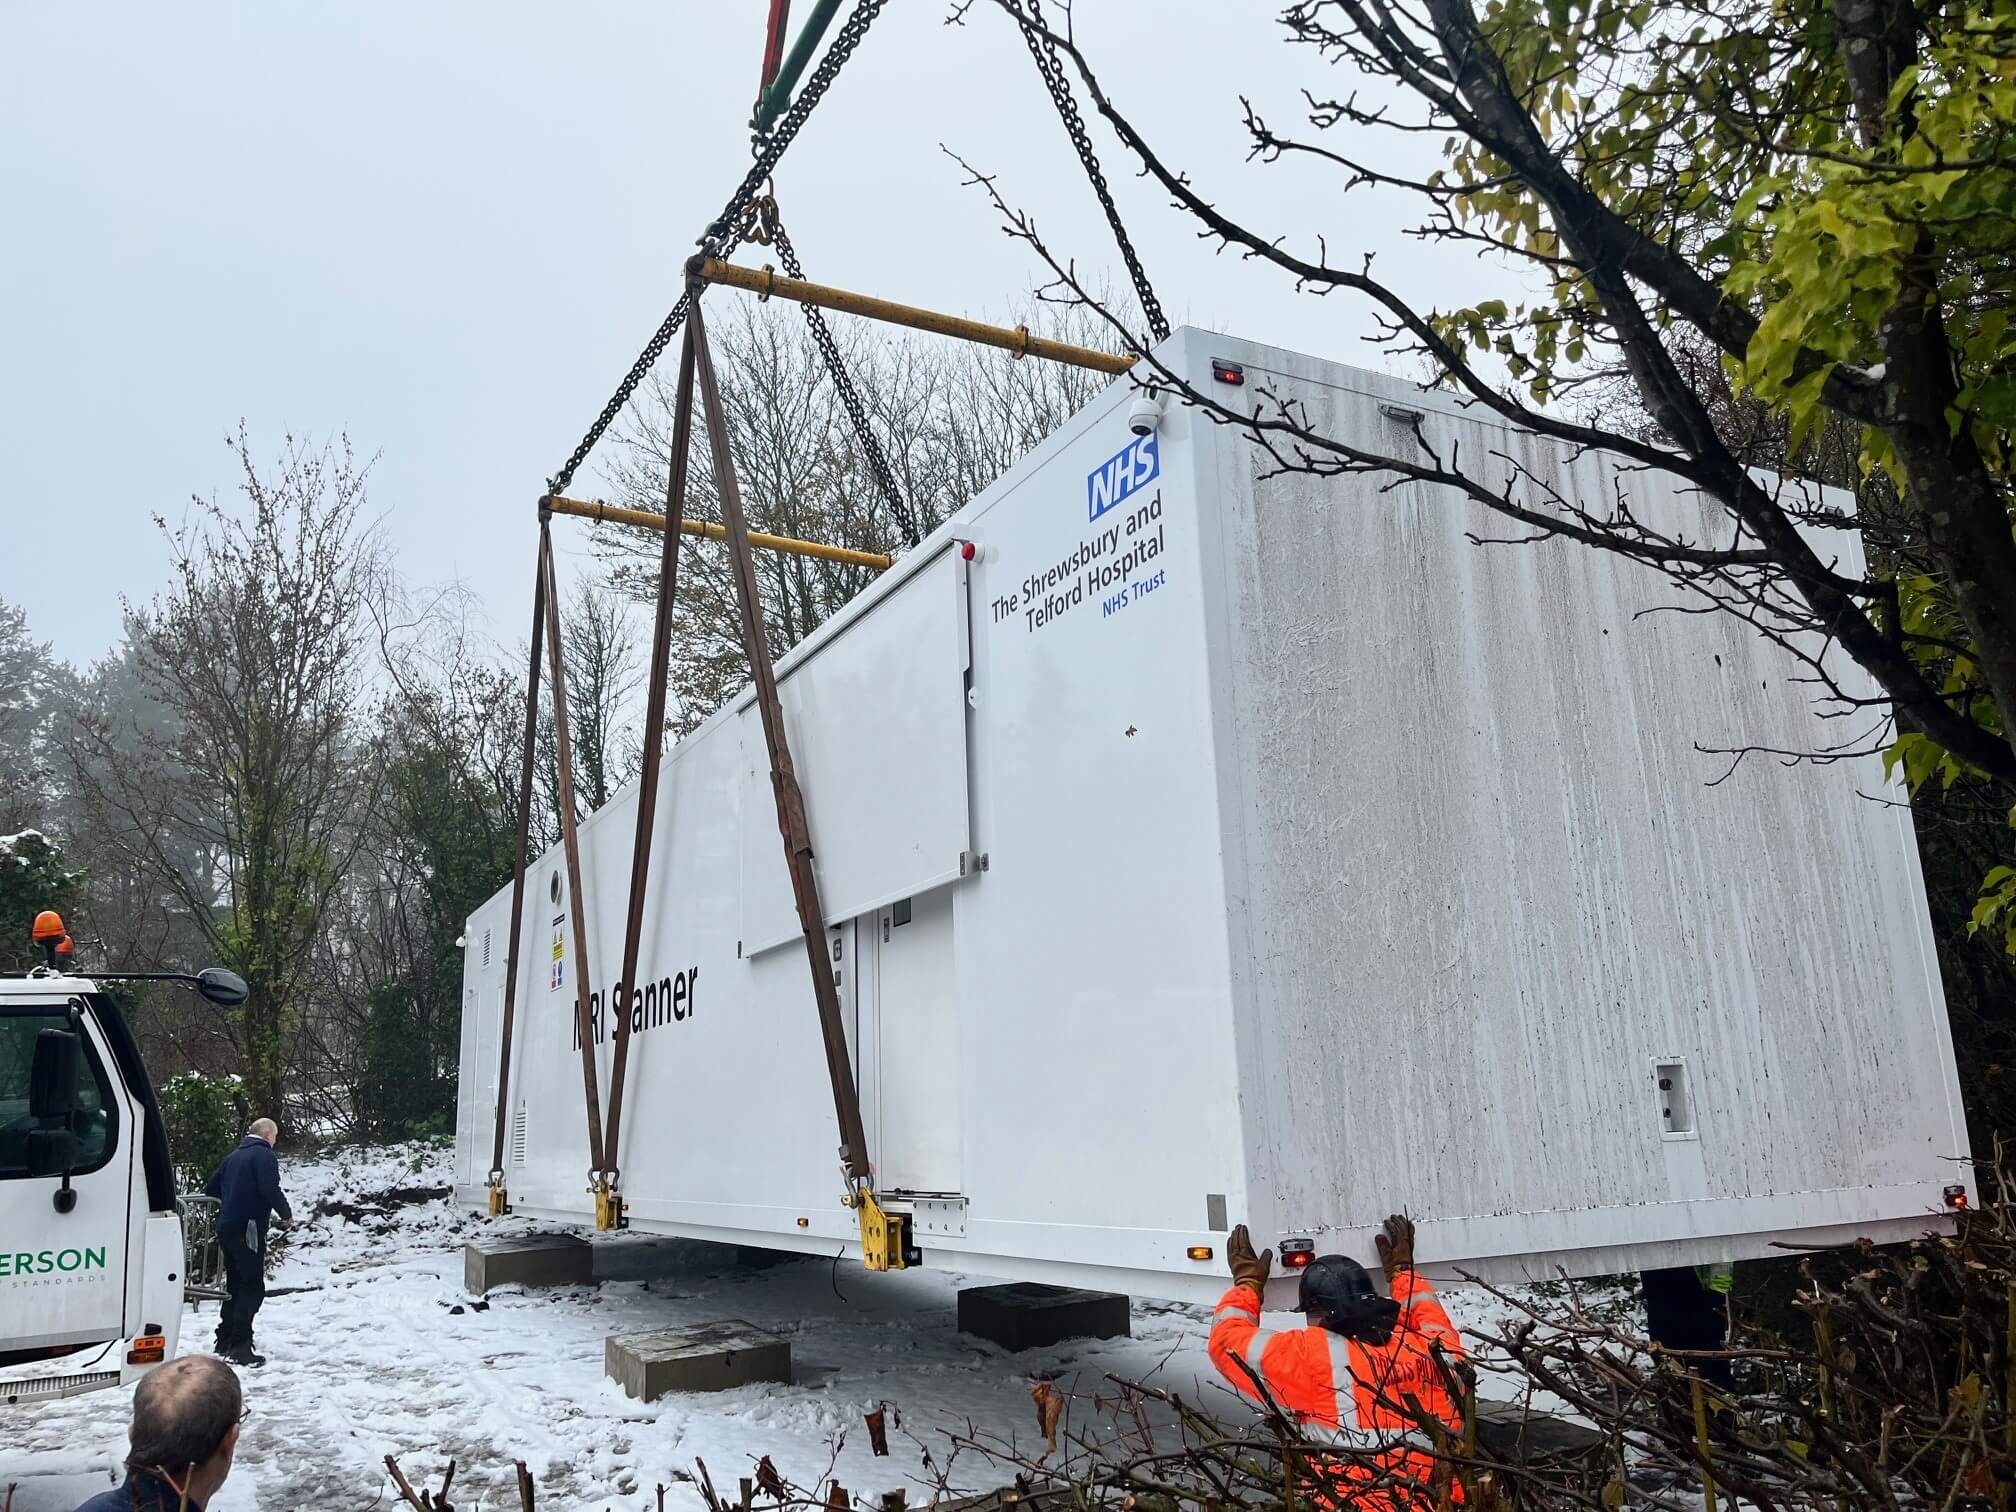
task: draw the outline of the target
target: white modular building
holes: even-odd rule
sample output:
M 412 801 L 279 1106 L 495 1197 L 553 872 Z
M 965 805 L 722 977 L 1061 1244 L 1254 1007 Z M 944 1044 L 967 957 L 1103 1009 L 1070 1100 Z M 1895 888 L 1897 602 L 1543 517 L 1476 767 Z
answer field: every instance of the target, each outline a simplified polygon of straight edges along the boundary
M 1228 1226 L 1372 1260 L 1371 1234 L 1391 1210 L 1415 1216 L 1424 1269 L 1512 1280 L 1761 1255 L 1775 1242 L 1906 1236 L 1934 1225 L 1968 1151 L 1910 815 L 1876 758 L 1801 765 L 1727 759 L 1703 748 L 1809 749 L 1838 742 L 1796 660 L 1729 615 L 1667 613 L 1679 590 L 1648 568 L 1566 540 L 1481 546 L 1471 538 L 1521 533 L 1454 492 L 1385 478 L 1281 472 L 1239 432 L 1174 404 L 1150 435 L 1129 428 L 1135 389 L 1117 382 L 778 664 L 880 1195 L 911 1220 L 927 1266 L 1197 1302 L 1222 1291 Z M 586 1225 L 593 1215 L 573 996 L 586 970 L 605 1090 L 615 1002 L 634 1027 L 618 1166 L 633 1227 L 820 1254 L 857 1253 L 806 957 L 782 852 L 758 712 L 747 692 L 666 753 L 636 993 L 617 992 L 637 793 L 631 787 L 581 825 L 585 898 L 570 897 L 558 846 L 529 869 L 503 1174 L 513 1210 Z M 1514 463 L 1571 499 L 1627 493 L 1638 516 L 1705 540 L 1727 535 L 1717 507 L 1668 480 L 1529 436 L 1396 379 L 1188 328 L 1159 353 L 1204 390 L 1219 363 L 1302 406 L 1326 432 L 1401 451 L 1414 434 L 1494 480 Z M 457 1196 L 480 1207 L 490 1165 L 510 890 L 468 920 Z M 1838 530 L 1826 548 L 1859 571 L 1857 537 Z M 586 907 L 590 958 L 575 960 L 572 911 Z

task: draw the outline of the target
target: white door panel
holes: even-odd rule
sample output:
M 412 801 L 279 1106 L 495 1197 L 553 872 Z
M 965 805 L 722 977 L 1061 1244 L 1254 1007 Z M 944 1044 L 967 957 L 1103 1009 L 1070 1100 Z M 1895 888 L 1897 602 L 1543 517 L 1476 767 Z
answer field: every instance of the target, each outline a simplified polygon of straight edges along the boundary
M 940 888 L 882 910 L 875 988 L 879 1135 L 874 1152 L 879 1187 L 884 1191 L 959 1192 L 961 1144 L 957 1022 L 954 998 L 953 906 L 950 888 Z
M 28 1175 L 30 1134 L 57 1126 L 31 1114 L 30 1079 L 38 1035 L 72 1027 L 64 1002 L 0 1005 L 0 1338 L 8 1349 L 99 1341 L 124 1337 L 127 1265 L 137 1226 L 132 1203 L 138 1120 L 116 1076 L 111 1058 L 87 1017 L 74 1026 L 85 1041 L 79 1107 L 69 1126 L 79 1139 L 78 1165 L 69 1178 L 74 1202 L 59 1210 L 60 1177 Z

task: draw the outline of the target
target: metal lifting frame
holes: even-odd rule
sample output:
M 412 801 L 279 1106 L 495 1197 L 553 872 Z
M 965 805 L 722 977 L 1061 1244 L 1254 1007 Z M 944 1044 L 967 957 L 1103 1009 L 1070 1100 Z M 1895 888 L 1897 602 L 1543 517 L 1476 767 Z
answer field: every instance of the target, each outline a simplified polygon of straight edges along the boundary
M 878 571 L 887 570 L 896 560 L 888 554 L 751 531 L 747 538 L 754 549 L 801 556 L 872 568 Z M 611 522 L 665 532 L 670 515 L 588 501 L 549 495 L 539 500 L 542 511 L 600 522 Z M 676 527 L 677 533 L 714 541 L 724 541 L 728 537 L 725 528 L 716 522 L 679 518 Z
M 743 636 L 770 760 L 778 823 L 806 948 L 841 1140 L 840 1161 L 852 1193 L 858 1197 L 873 1183 L 866 1138 L 837 992 L 825 951 L 825 921 L 816 878 L 803 793 L 795 772 L 762 615 L 760 596 L 725 418 L 696 288 L 687 325 L 687 341 L 692 345 L 724 524 L 727 530 Z
M 539 500 L 541 537 L 528 682 L 519 815 L 489 1203 L 492 1214 L 508 1210 L 502 1172 L 522 926 L 542 636 L 553 692 L 560 811 L 575 947 L 576 1005 L 597 1229 L 624 1226 L 618 1162 L 631 1026 L 626 993 L 637 968 L 661 758 L 671 616 L 676 594 L 680 534 L 725 541 L 731 551 L 742 632 L 769 750 L 779 823 L 808 957 L 840 1135 L 842 1168 L 860 1224 L 864 1260 L 871 1269 L 903 1269 L 908 1237 L 905 1215 L 885 1213 L 876 1200 L 861 1111 L 836 993 L 824 952 L 824 927 L 803 796 L 790 754 L 764 629 L 752 550 L 761 549 L 886 570 L 894 559 L 884 554 L 748 531 L 699 303 L 706 284 L 715 283 L 936 333 L 1116 375 L 1130 371 L 1136 359 L 1033 336 L 1026 329 L 995 326 L 700 257 L 689 262 L 686 313 L 665 513 L 659 515 L 548 494 Z M 614 1050 L 605 1129 L 590 1009 L 588 948 L 574 807 L 571 746 L 549 523 L 554 513 L 664 531 L 639 798 L 621 973 L 608 992 Z M 684 512 L 695 378 L 700 388 L 723 518 L 720 524 L 686 519 Z
M 631 1022 L 627 988 L 637 969 L 662 750 L 671 620 L 677 589 L 678 537 L 690 529 L 684 517 L 695 379 L 700 390 L 723 519 L 716 535 L 730 546 L 741 628 L 771 763 L 778 822 L 805 943 L 840 1138 L 840 1159 L 850 1205 L 859 1219 L 864 1261 L 871 1270 L 904 1269 L 909 1238 L 906 1215 L 885 1213 L 876 1198 L 865 1130 L 840 1007 L 824 948 L 825 928 L 803 795 L 791 756 L 764 625 L 752 551 L 758 539 L 747 530 L 721 401 L 694 282 L 682 346 L 665 514 L 633 521 L 656 524 L 664 536 L 621 975 L 607 994 L 615 1039 L 606 1132 L 601 1119 L 589 1002 L 587 937 L 573 801 L 572 766 L 549 524 L 551 513 L 622 518 L 605 507 L 549 497 L 541 500 L 540 572 L 537 581 L 510 946 L 490 1202 L 492 1213 L 505 1211 L 502 1164 L 512 1022 L 521 939 L 525 860 L 537 711 L 538 653 L 543 630 L 553 686 L 561 813 L 576 956 L 576 1010 L 593 1168 L 590 1179 L 598 1231 L 624 1226 L 618 1156 Z M 843 550 L 767 537 L 769 548 L 826 556 Z
M 779 275 L 773 269 L 751 269 L 709 257 L 696 257 L 688 263 L 689 278 L 708 284 L 718 284 L 754 292 L 762 298 L 779 297 L 824 308 L 953 337 L 1006 350 L 1019 357 L 1032 356 L 1116 375 L 1128 373 L 1138 359 L 1133 356 L 1110 353 L 1033 335 L 1024 327 L 1007 328 Z
M 591 1158 L 590 1188 L 595 1198 L 598 1229 L 619 1227 L 609 1211 L 615 1184 L 603 1141 L 590 995 L 590 964 L 576 818 L 571 743 L 557 592 L 549 527 L 542 521 L 540 555 L 544 583 L 548 674 L 552 689 L 557 791 L 567 878 L 568 913 L 574 934 L 576 1019 Z
M 534 776 L 541 652 L 543 641 L 553 692 L 558 792 L 576 948 L 576 1032 L 582 1048 L 582 1069 L 591 1155 L 591 1191 L 598 1193 L 598 1225 L 605 1186 L 601 1121 L 589 1005 L 586 928 L 579 902 L 581 890 L 578 837 L 575 823 L 571 744 L 550 533 L 542 519 L 536 573 L 521 762 L 521 781 L 514 861 L 513 910 L 508 944 L 492 1162 L 488 1180 L 488 1209 L 493 1216 L 508 1211 L 503 1162 L 521 946 L 532 785 Z
M 491 1216 L 499 1216 L 508 1211 L 503 1169 L 513 1036 L 519 969 L 531 799 L 534 779 L 540 670 L 545 600 L 545 544 L 543 536 L 535 570 L 535 589 L 526 696 L 512 893 L 512 923 L 508 939 L 505 988 L 501 1019 L 500 1054 L 492 1164 L 488 1174 L 488 1209 Z
M 558 646 L 557 605 L 551 598 L 549 518 L 552 514 L 640 526 L 665 533 L 660 585 L 661 606 L 655 622 L 641 797 L 655 797 L 663 737 L 664 694 L 669 666 L 669 615 L 676 589 L 678 554 L 673 543 L 683 534 L 718 541 L 728 539 L 723 525 L 683 517 L 691 395 L 679 400 L 674 441 L 676 464 L 668 476 L 667 511 L 661 514 L 548 495 L 540 498 L 541 543 L 537 567 L 527 682 L 512 897 L 512 925 L 507 953 L 492 1163 L 488 1175 L 488 1208 L 493 1217 L 509 1211 L 503 1169 L 518 988 L 532 785 L 534 778 L 541 658 L 553 623 L 552 644 Z M 615 1229 L 623 1223 L 614 1170 L 604 1167 L 603 1151 L 613 1155 L 620 1147 L 621 1113 L 630 1026 L 627 1014 L 618 1021 L 607 1124 L 597 1147 L 598 1096 L 581 987 L 577 989 L 577 1021 L 583 1046 L 584 1086 L 591 1123 L 591 1191 L 597 1194 L 598 1226 Z M 749 547 L 886 570 L 895 560 L 886 554 L 752 532 L 746 535 Z M 621 984 L 632 980 L 638 956 L 644 870 L 656 804 L 645 802 L 641 808 Z M 565 829 L 572 830 L 571 740 L 560 774 Z M 556 684 L 556 724 L 565 726 L 565 682 Z M 577 929 L 578 968 L 586 981 L 586 937 Z M 681 384 L 692 378 L 682 351 Z M 578 853 L 569 871 L 578 871 Z

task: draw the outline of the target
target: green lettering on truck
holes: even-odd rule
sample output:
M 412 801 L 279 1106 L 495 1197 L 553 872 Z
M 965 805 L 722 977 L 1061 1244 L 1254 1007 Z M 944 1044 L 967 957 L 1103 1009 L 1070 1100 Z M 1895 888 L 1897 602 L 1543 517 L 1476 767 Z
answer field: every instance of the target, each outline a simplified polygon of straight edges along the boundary
M 36 1252 L 19 1251 L 13 1252 L 0 1251 L 0 1277 L 38 1275 L 46 1275 L 54 1272 L 101 1271 L 106 1269 L 108 1250 L 102 1246 L 81 1249 L 66 1248 L 59 1251 L 47 1250 Z

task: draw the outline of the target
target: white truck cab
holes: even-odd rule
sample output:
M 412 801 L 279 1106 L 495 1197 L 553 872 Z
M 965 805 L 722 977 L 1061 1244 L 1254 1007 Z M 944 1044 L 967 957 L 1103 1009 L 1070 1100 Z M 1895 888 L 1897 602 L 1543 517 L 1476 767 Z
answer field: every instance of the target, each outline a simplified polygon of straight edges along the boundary
M 175 1354 L 183 1301 L 185 1255 L 172 1166 L 163 1122 L 135 1040 L 103 981 L 46 968 L 24 976 L 0 977 L 0 1416 L 12 1407 L 124 1384 Z M 244 984 L 227 972 L 209 971 L 194 977 L 151 977 L 186 982 L 219 1004 L 243 1000 Z

